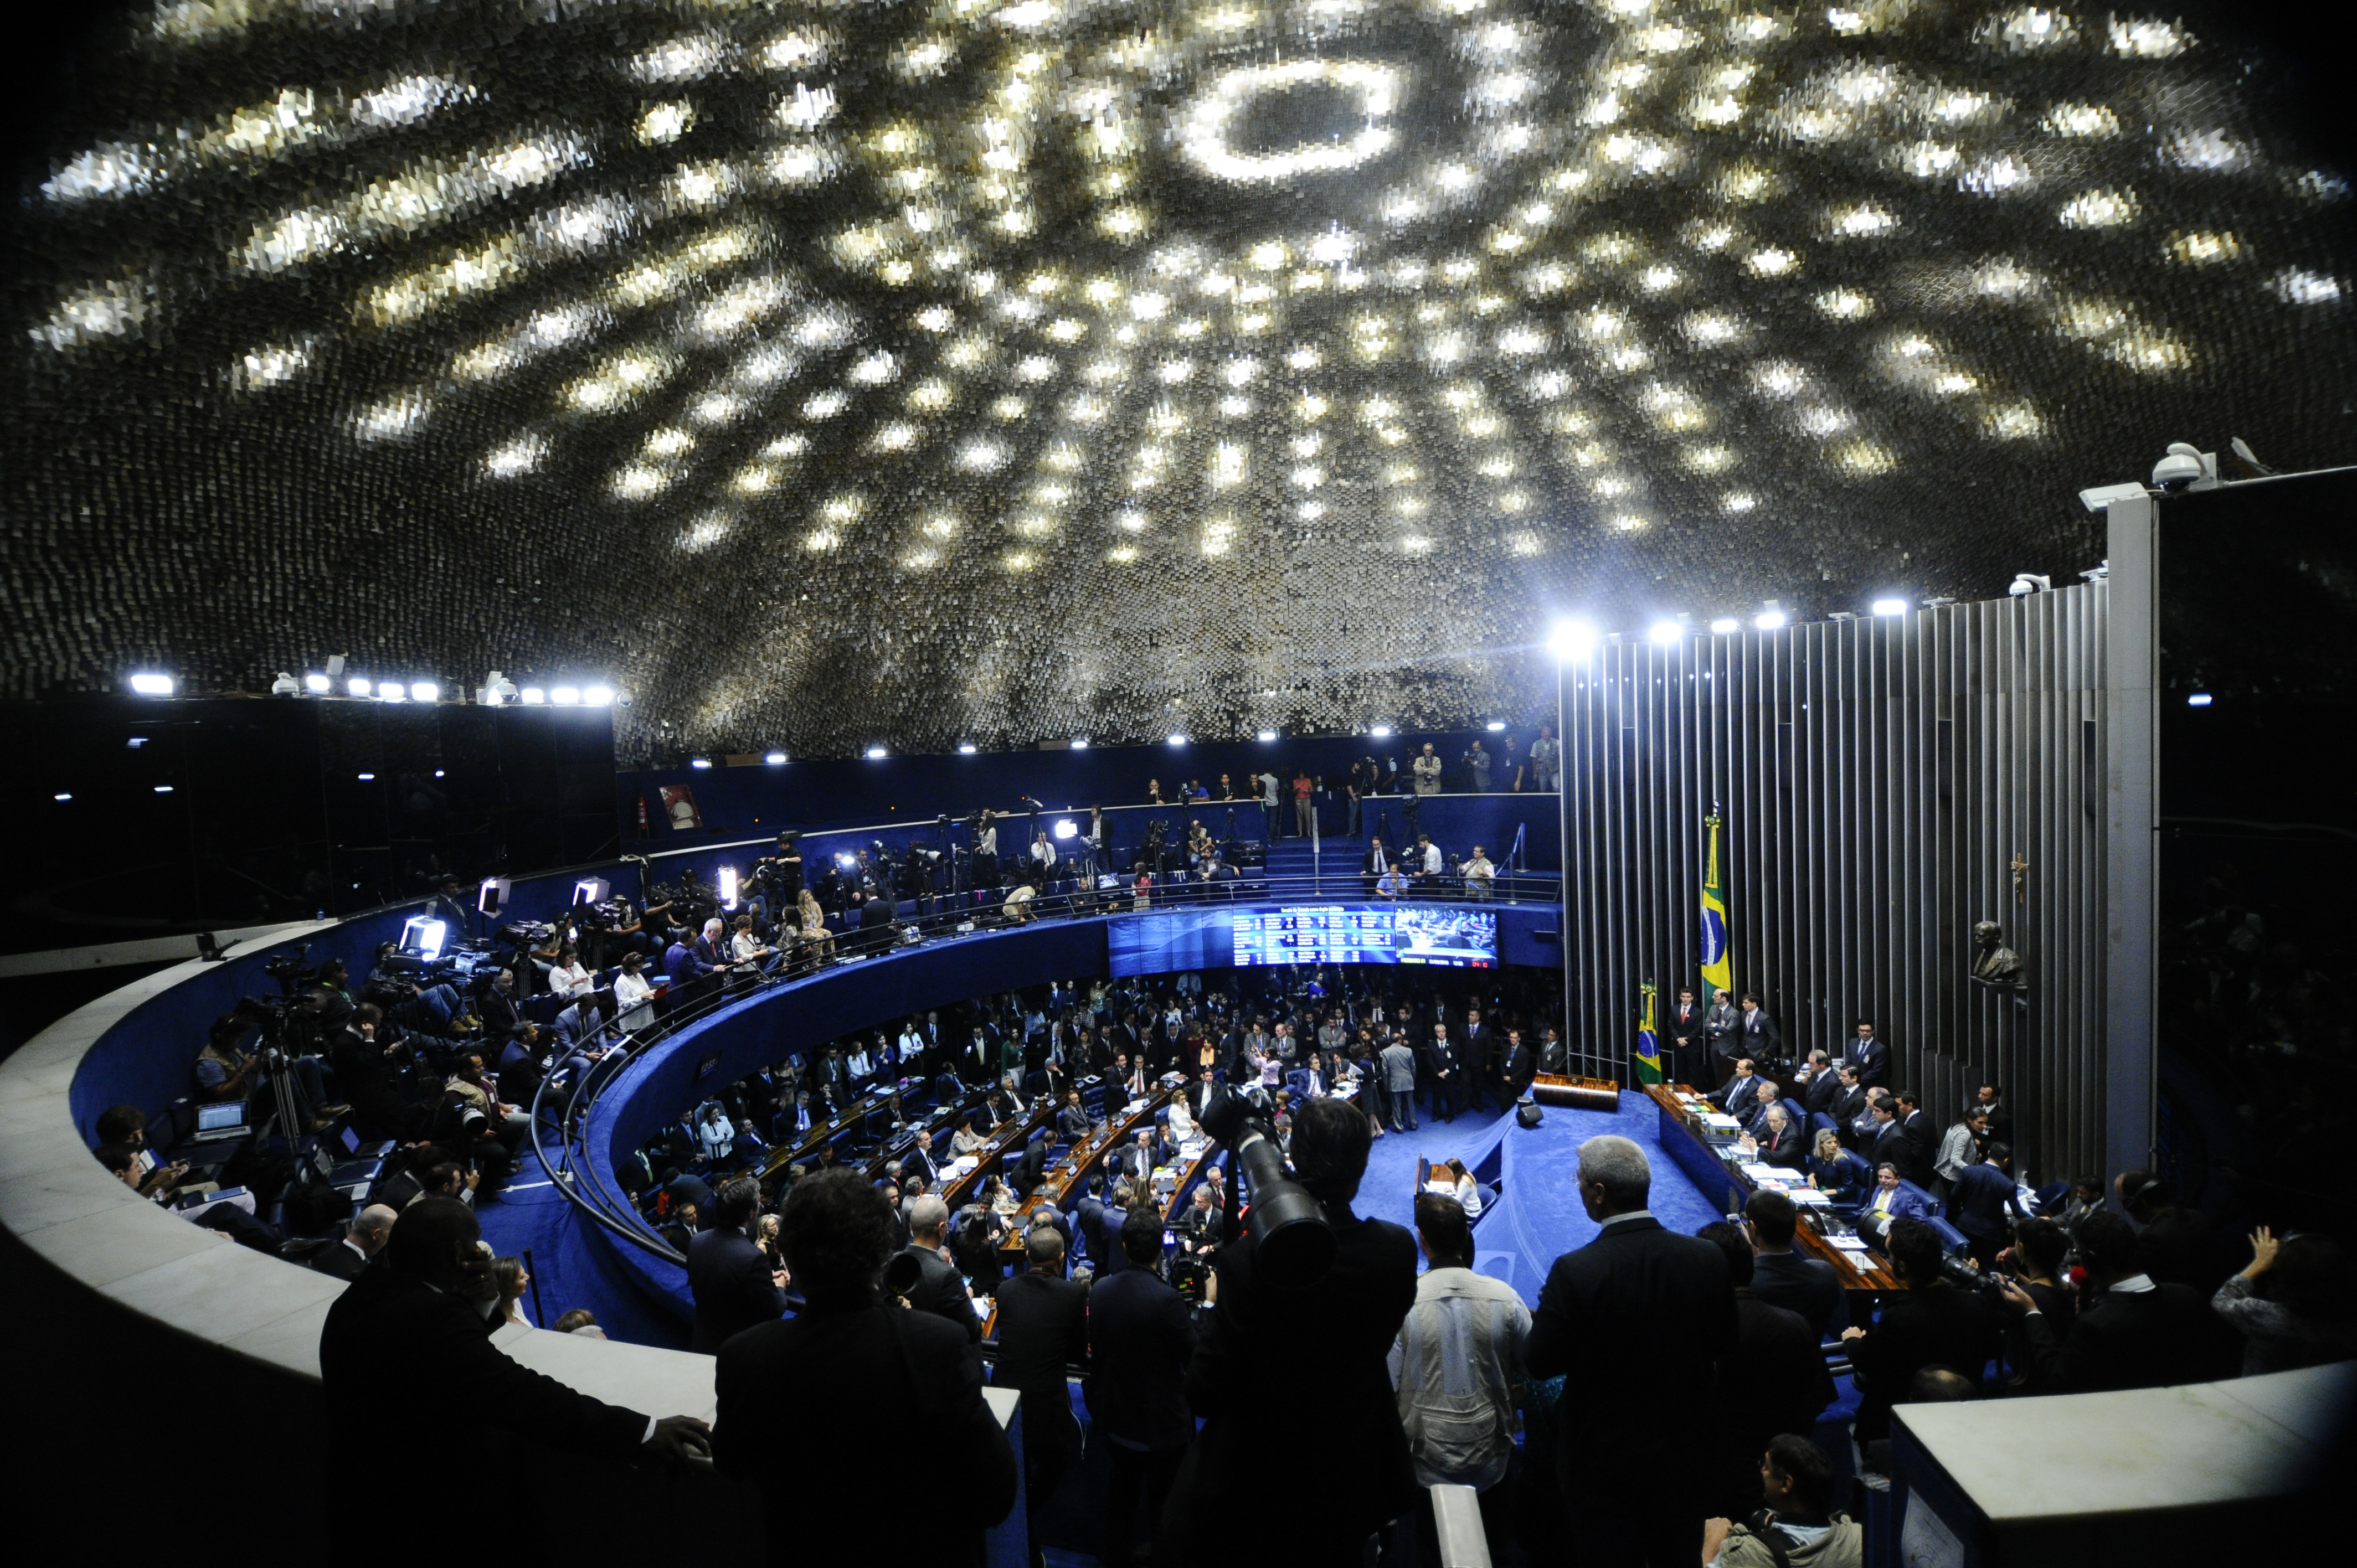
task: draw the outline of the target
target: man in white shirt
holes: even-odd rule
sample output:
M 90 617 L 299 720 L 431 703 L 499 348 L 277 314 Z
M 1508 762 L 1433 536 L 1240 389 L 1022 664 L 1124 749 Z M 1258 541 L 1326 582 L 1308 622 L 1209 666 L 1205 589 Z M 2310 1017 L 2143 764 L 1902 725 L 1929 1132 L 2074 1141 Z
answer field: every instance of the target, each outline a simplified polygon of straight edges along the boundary
M 1513 1390 L 1524 1380 L 1523 1353 L 1534 1326 L 1530 1310 L 1511 1284 L 1473 1271 L 1475 1249 L 1466 1211 L 1453 1197 L 1426 1192 L 1416 1197 L 1415 1210 L 1418 1244 L 1431 1266 L 1418 1280 L 1415 1297 L 1389 1355 L 1389 1364 L 1418 1483 L 1425 1487 L 1449 1483 L 1470 1486 L 1479 1491 L 1485 1534 L 1491 1540 L 1510 1539 L 1514 1511 L 1507 1479 L 1515 1424 Z M 1440 1559 L 1428 1500 L 1416 1509 L 1427 1562 Z
M 1428 835 L 1418 833 L 1415 854 L 1421 874 L 1428 877 L 1441 875 L 1444 870 L 1445 863 L 1440 848 L 1431 842 Z
M 1035 838 L 1030 849 L 1030 857 L 1043 871 L 1053 868 L 1057 861 L 1057 853 L 1045 830 L 1039 830 L 1035 832 Z

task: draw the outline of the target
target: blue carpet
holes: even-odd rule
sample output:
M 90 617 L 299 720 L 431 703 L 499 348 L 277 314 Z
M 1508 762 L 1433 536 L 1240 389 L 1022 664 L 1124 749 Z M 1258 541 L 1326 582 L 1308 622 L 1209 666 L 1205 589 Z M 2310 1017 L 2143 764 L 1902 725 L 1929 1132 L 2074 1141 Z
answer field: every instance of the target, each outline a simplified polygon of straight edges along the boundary
M 1476 1224 L 1477 1270 L 1512 1284 L 1534 1305 L 1554 1259 L 1593 1240 L 1598 1226 L 1587 1217 L 1576 1183 L 1577 1146 L 1587 1138 L 1610 1133 L 1630 1138 L 1646 1150 L 1652 1166 L 1652 1211 L 1665 1226 L 1687 1234 L 1722 1216 L 1675 1166 L 1658 1154 L 1658 1108 L 1639 1091 L 1623 1091 L 1618 1113 L 1548 1107 L 1539 1128 L 1520 1129 L 1508 1115 L 1474 1112 L 1446 1124 L 1425 1120 L 1417 1132 L 1389 1133 L 1376 1140 L 1356 1208 L 1361 1213 L 1412 1226 L 1416 1159 L 1458 1158 L 1480 1176 L 1492 1160 L 1503 1190 Z
M 611 1239 L 576 1209 L 554 1185 L 527 1144 L 514 1181 L 494 1200 L 479 1208 L 482 1233 L 496 1253 L 522 1257 L 527 1249 L 533 1253 L 532 1269 L 548 1323 L 574 1307 L 589 1307 L 608 1338 L 669 1348 L 687 1348 L 688 1326 L 651 1305 L 616 1263 L 610 1248 L 626 1244 Z M 530 1316 L 533 1303 L 528 1291 L 523 1305 Z

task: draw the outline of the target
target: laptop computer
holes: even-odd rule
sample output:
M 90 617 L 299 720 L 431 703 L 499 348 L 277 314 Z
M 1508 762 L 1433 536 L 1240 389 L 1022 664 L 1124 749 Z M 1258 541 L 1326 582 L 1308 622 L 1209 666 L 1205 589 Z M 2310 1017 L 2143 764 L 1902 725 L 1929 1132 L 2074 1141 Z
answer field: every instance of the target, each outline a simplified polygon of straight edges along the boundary
M 246 1135 L 250 1130 L 246 1123 L 246 1105 L 242 1101 L 200 1105 L 197 1108 L 197 1128 L 187 1142 L 193 1145 L 231 1141 Z

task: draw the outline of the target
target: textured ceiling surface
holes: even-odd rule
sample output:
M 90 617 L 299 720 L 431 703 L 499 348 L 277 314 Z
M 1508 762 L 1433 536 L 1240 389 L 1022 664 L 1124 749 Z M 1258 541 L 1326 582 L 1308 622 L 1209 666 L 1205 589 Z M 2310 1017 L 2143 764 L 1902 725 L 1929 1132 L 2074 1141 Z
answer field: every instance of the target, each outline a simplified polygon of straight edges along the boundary
M 2169 439 L 2244 436 L 2279 467 L 2345 458 L 2352 339 L 2348 186 L 2267 124 L 2244 63 L 2160 16 L 1885 0 L 1793 10 L 1684 0 L 1367 0 L 681 5 L 175 0 L 133 18 L 75 143 L 20 197 L 23 241 L 12 257 L 1 684 L 17 693 L 107 682 L 141 661 L 246 688 L 348 650 L 358 671 L 444 680 L 608 678 L 632 696 L 625 748 L 906 749 L 1456 721 L 1526 711 L 1550 689 L 1534 645 L 1551 615 L 1587 610 L 1609 627 L 1747 613 L 1767 597 L 1817 614 L 1888 594 L 1990 596 L 2018 568 L 2067 574 L 2102 554 L 2073 491 L 2143 474 Z

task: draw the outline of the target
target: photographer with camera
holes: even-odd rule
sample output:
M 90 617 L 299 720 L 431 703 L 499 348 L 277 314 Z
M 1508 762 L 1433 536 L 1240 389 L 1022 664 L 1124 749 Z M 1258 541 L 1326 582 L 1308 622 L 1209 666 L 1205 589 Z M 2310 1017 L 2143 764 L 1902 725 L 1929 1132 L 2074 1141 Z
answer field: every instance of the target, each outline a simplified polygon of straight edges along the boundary
M 1894 1269 L 1910 1288 L 1888 1298 L 1872 1327 L 1851 1326 L 1843 1332 L 1862 1395 L 1855 1429 L 1861 1444 L 1888 1438 L 1891 1407 L 1918 1371 L 1928 1366 L 1944 1366 L 1975 1380 L 1998 1349 L 2002 1323 L 1990 1298 L 1979 1289 L 1960 1289 L 1948 1274 L 1941 1236 L 1926 1220 L 1910 1216 L 1890 1223 L 1887 1245 Z
M 1292 1164 L 1300 1192 L 1297 1215 L 1286 1183 L 1254 1185 L 1254 1230 L 1214 1254 L 1216 1305 L 1188 1370 L 1186 1390 L 1192 1412 L 1204 1421 L 1176 1481 L 1166 1518 L 1182 1562 L 1283 1563 L 1301 1568 L 1361 1563 L 1369 1537 L 1414 1506 L 1418 1493 L 1385 1359 L 1416 1294 L 1416 1244 L 1406 1229 L 1351 1211 L 1372 1144 L 1368 1120 L 1344 1101 L 1316 1100 L 1302 1107 L 1292 1133 Z M 1323 1221 L 1332 1262 L 1320 1276 L 1286 1289 L 1285 1242 Z M 1248 1139 L 1267 1140 L 1265 1126 L 1229 1113 L 1216 1101 L 1205 1126 L 1243 1158 Z M 1271 1455 L 1317 1455 L 1316 1485 L 1270 1486 Z

